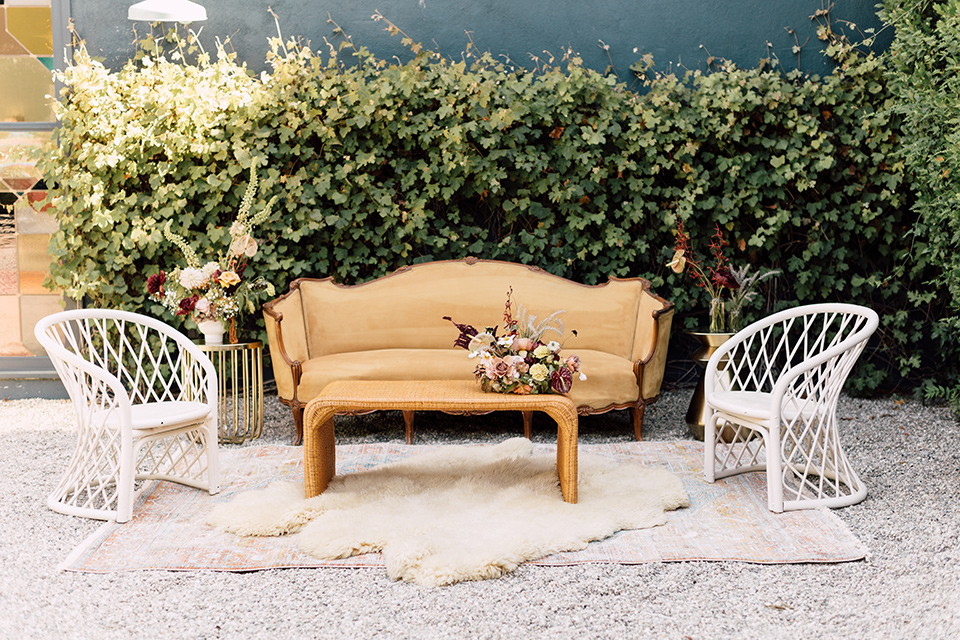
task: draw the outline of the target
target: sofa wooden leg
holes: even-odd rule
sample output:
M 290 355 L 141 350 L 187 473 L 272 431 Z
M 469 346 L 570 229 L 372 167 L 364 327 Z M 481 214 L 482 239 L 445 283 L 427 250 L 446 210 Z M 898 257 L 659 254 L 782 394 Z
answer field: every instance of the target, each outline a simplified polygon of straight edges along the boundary
M 642 441 L 643 439 L 642 434 L 643 420 L 646 407 L 645 403 L 638 406 L 631 407 L 631 413 L 632 415 L 636 441 Z
M 413 436 L 414 418 L 415 412 L 411 410 L 402 411 L 405 424 L 405 435 L 407 444 L 413 444 Z
M 292 408 L 295 427 L 295 437 L 293 443 L 294 446 L 299 446 L 303 444 L 303 425 L 304 407 L 295 405 Z
M 522 411 L 521 413 L 523 418 L 524 432 L 524 437 L 528 439 L 532 439 L 532 429 L 533 411 Z

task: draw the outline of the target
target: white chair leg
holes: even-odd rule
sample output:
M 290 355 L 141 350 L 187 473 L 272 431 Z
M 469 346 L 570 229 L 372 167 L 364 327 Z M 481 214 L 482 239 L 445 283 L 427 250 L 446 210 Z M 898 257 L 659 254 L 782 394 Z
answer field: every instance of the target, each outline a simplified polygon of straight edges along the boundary
M 706 482 L 713 483 L 715 480 L 715 469 L 716 459 L 715 455 L 716 449 L 716 425 L 717 415 L 715 411 L 710 411 L 709 416 L 706 422 L 704 433 L 704 475 Z
M 763 431 L 764 445 L 766 456 L 766 470 L 768 490 L 768 507 L 773 513 L 783 513 L 783 493 L 781 459 L 781 454 L 778 434 L 779 429 L 771 428 Z
M 134 485 L 136 453 L 139 449 L 139 444 L 125 444 L 121 448 L 118 475 L 116 479 L 117 503 L 115 518 L 117 523 L 124 523 L 132 519 L 133 505 L 135 497 Z
M 207 473 L 209 486 L 208 491 L 213 496 L 221 491 L 220 481 L 220 473 L 219 464 L 218 447 L 214 446 L 206 446 L 207 462 Z M 218 436 L 218 431 L 215 424 L 208 421 L 205 426 L 206 437 L 208 438 L 207 442 L 217 442 Z

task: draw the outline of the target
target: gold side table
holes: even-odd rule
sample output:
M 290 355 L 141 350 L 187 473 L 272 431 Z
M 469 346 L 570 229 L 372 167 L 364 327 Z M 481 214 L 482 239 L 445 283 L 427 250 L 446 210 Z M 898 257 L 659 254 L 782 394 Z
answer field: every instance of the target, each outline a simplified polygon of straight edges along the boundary
M 218 427 L 218 439 L 220 443 L 241 443 L 261 436 L 264 417 L 264 399 L 262 353 L 262 342 L 256 341 L 236 344 L 198 344 L 200 350 L 207 354 L 217 371 L 219 412 Z
M 731 333 L 685 332 L 697 341 L 698 349 L 690 358 L 701 368 L 698 382 L 688 408 L 685 419 L 692 435 L 697 439 L 703 441 L 707 416 L 707 409 L 705 401 L 705 381 L 706 365 L 715 351 L 735 334 Z M 730 386 L 721 380 L 720 385 Z M 728 373 L 723 376 L 729 377 Z

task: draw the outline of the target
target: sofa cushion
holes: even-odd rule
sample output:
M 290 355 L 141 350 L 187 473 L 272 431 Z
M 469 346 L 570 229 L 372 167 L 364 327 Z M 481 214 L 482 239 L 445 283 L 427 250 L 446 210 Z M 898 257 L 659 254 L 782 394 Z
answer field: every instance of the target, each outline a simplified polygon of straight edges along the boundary
M 298 390 L 298 397 L 306 400 L 316 397 L 327 384 L 336 380 L 474 379 L 475 362 L 467 357 L 466 350 L 449 348 L 445 349 L 385 349 L 327 355 L 309 360 L 303 366 L 303 373 Z M 577 406 L 603 410 L 613 404 L 635 403 L 638 399 L 638 388 L 631 361 L 601 351 L 573 349 L 569 353 L 576 353 L 582 360 L 584 373 L 589 377 L 586 381 L 575 380 L 569 396 Z
M 339 286 L 328 280 L 304 281 L 300 284 L 310 358 L 342 353 L 383 349 L 443 349 L 451 346 L 458 335 L 456 329 L 441 318 L 451 315 L 457 322 L 472 325 L 482 330 L 485 325 L 502 326 L 502 316 L 508 288 L 513 287 L 514 313 L 519 303 L 541 320 L 559 308 L 568 311 L 561 317 L 567 331 L 577 330 L 580 335 L 568 344 L 568 350 L 575 352 L 592 349 L 631 359 L 637 340 L 648 346 L 651 336 L 636 337 L 642 284 L 639 280 L 612 281 L 600 286 L 586 286 L 518 264 L 491 261 L 474 263 L 452 261 L 422 264 L 408 270 L 355 286 Z M 547 339 L 560 339 L 554 334 L 547 334 Z

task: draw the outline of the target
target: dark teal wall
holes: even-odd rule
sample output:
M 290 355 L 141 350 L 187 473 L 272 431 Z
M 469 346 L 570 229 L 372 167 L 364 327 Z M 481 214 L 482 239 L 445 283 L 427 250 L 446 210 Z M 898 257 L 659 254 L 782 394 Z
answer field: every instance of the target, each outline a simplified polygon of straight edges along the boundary
M 210 18 L 202 25 L 201 40 L 210 51 L 215 38 L 229 36 L 241 59 L 254 69 L 263 69 L 268 38 L 277 33 L 268 5 L 276 12 L 283 35 L 308 39 L 315 49 L 323 47 L 324 39 L 335 40 L 328 13 L 356 43 L 365 45 L 380 57 L 407 56 L 398 37 L 391 37 L 371 17 L 377 9 L 414 39 L 457 59 L 467 46 L 469 30 L 477 47 L 509 58 L 519 65 L 532 66 L 530 54 L 545 57 L 545 50 L 559 57 L 565 47 L 577 51 L 588 66 L 602 70 L 611 64 L 625 80 L 639 52 L 653 52 L 658 70 L 705 68 L 708 55 L 730 59 L 742 67 L 755 67 L 760 59 L 774 54 L 786 69 L 798 68 L 811 73 L 825 73 L 830 68 L 820 53 L 823 47 L 810 18 L 827 0 L 441 0 L 274 0 L 264 3 L 253 0 L 201 0 Z M 101 56 L 109 67 L 116 67 L 131 56 L 134 24 L 126 20 L 126 12 L 133 0 L 69 0 L 77 31 L 93 55 Z M 850 21 L 860 30 L 880 27 L 873 0 L 835 0 L 831 16 L 836 21 Z M 885 48 L 893 34 L 884 31 L 875 48 Z M 799 58 L 790 50 L 798 41 L 803 46 Z M 600 48 L 600 40 L 610 47 L 607 52 Z M 141 32 L 148 25 L 136 23 Z M 795 30 L 796 39 L 786 29 Z

